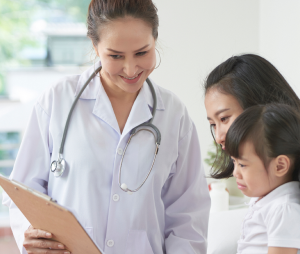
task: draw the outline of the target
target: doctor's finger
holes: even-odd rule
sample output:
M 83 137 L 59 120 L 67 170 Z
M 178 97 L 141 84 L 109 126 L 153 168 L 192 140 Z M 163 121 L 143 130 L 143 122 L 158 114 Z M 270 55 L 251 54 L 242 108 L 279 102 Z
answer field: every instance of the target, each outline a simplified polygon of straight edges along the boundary
M 65 246 L 62 244 L 58 242 L 49 240 L 37 239 L 31 239 L 29 240 L 25 240 L 23 244 L 23 245 L 25 248 L 27 250 L 35 248 L 42 249 L 62 250 L 65 250 Z M 58 253 L 62 253 L 64 252 L 60 252 Z
M 71 253 L 65 250 L 60 250 L 59 252 L 59 250 L 43 249 L 38 249 L 34 248 L 32 249 L 26 250 L 28 254 L 69 254 Z
M 38 229 L 34 229 L 31 225 L 25 232 L 24 234 L 25 238 L 51 238 L 52 236 L 52 234 L 43 230 Z

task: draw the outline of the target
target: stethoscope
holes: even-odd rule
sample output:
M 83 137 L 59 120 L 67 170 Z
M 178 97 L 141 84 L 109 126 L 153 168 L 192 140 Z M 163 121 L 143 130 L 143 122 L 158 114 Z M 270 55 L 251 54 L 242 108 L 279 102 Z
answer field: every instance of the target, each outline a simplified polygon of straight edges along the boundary
M 155 91 L 151 82 L 147 77 L 146 81 L 151 91 L 153 98 L 153 103 L 152 118 L 147 122 L 143 123 L 131 130 L 130 135 L 124 150 L 122 156 L 119 169 L 118 183 L 120 188 L 125 192 L 131 193 L 136 192 L 142 187 L 148 178 L 151 172 L 155 162 L 161 140 L 161 135 L 159 130 L 156 126 L 152 124 L 156 111 L 157 103 L 157 99 Z M 121 174 L 122 166 L 126 151 L 132 138 L 139 132 L 144 130 L 152 133 L 154 137 L 155 141 L 155 149 L 154 156 L 151 167 L 147 175 L 141 184 L 135 189 L 129 189 L 125 183 L 121 183 Z M 51 172 L 53 172 L 55 177 L 58 177 L 62 176 L 66 168 L 66 163 L 63 157 L 63 151 L 69 124 L 71 116 L 75 106 L 81 95 L 87 86 L 90 82 L 100 71 L 102 67 L 96 69 L 86 82 L 76 97 L 73 103 L 69 112 L 67 120 L 65 126 L 61 143 L 57 161 L 54 160 L 51 164 L 50 168 Z M 153 128 L 154 132 L 150 130 Z M 154 131 L 157 135 L 155 137 Z M 148 127 L 146 128 L 140 128 L 142 127 Z

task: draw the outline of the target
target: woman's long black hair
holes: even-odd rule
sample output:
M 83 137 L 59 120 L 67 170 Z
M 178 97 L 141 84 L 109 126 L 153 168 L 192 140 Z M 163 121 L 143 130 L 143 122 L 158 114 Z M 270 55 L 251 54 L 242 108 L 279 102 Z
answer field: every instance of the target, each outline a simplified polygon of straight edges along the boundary
M 234 56 L 228 59 L 215 68 L 208 76 L 204 85 L 205 95 L 212 87 L 217 88 L 220 92 L 234 96 L 244 110 L 255 105 L 264 105 L 270 103 L 280 103 L 290 105 L 300 113 L 300 100 L 296 94 L 284 78 L 274 66 L 265 59 L 257 55 L 251 54 L 246 54 L 239 56 Z M 223 173 L 226 168 L 232 168 L 233 172 L 233 163 L 229 156 L 217 144 L 217 153 L 218 155 L 212 168 L 211 177 L 218 179 L 230 177 L 227 174 Z M 212 134 L 215 140 L 213 129 L 211 129 Z

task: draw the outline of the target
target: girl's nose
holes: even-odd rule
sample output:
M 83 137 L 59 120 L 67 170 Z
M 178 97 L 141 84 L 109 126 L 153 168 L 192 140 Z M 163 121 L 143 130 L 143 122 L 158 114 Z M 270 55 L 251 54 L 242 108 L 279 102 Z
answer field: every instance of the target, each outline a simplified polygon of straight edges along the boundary
M 241 175 L 239 171 L 237 166 L 235 164 L 234 168 L 233 175 L 235 178 L 241 179 Z

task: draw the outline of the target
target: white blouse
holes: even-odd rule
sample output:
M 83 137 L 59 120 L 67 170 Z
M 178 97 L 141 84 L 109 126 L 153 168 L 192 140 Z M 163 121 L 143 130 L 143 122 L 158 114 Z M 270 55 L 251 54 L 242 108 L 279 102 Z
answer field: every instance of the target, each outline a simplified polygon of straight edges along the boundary
M 300 185 L 298 181 L 293 181 L 280 186 L 258 201 L 258 198 L 252 198 L 249 204 L 250 206 L 247 214 L 242 225 L 241 237 L 238 242 L 238 254 L 268 254 L 268 247 L 279 247 L 294 248 L 298 249 L 298 254 L 300 254 Z
M 157 97 L 157 111 L 153 124 L 159 128 L 162 139 L 154 167 L 147 181 L 139 191 L 130 195 L 120 189 L 118 183 L 118 173 L 122 154 L 130 134 L 130 130 L 153 117 L 151 111 L 153 104 L 152 94 L 146 82 L 145 82 L 134 103 L 122 134 L 121 133 L 110 101 L 98 77 L 93 79 L 81 96 L 73 112 L 66 140 L 64 152 L 67 168 L 62 177 L 56 178 L 49 170 L 51 161 L 57 158 L 66 119 L 75 96 L 100 62 L 80 75 L 64 78 L 43 95 L 35 105 L 10 178 L 21 182 L 54 198 L 59 204 L 71 209 L 99 248 L 106 254 L 121 253 L 130 254 L 197 253 L 205 254 L 210 200 L 202 163 L 198 138 L 195 126 L 189 116 L 185 107 L 174 94 L 154 84 Z M 122 169 L 122 181 L 133 189 L 139 186 L 150 168 L 155 148 L 155 142 L 151 133 L 142 131 L 133 138 L 127 150 Z M 27 253 L 22 245 L 24 240 L 24 232 L 30 224 L 9 198 L 5 194 L 3 203 L 10 207 L 11 226 L 19 248 L 22 254 Z

